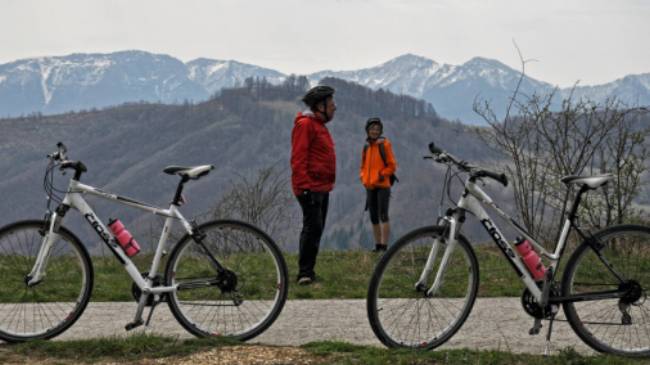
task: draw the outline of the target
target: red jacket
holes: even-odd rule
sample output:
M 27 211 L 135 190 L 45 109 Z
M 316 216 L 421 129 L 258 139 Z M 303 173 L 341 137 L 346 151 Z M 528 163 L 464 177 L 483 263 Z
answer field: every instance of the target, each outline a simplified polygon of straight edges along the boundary
M 292 132 L 291 166 L 292 170 L 292 187 L 295 195 L 299 195 L 305 190 L 320 192 L 328 192 L 332 190 L 335 182 L 336 166 L 335 146 L 330 134 L 323 121 L 310 112 L 297 113 Z

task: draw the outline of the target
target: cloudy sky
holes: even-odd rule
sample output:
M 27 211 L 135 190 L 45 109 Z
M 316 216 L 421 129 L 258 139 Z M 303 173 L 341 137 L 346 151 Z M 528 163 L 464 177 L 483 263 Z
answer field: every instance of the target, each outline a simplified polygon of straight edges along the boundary
M 237 60 L 275 69 L 287 73 L 308 73 L 325 69 L 346 70 L 373 66 L 405 53 L 421 55 L 440 63 L 461 64 L 476 56 L 496 59 L 518 69 L 520 64 L 513 40 L 517 43 L 525 58 L 536 60 L 527 65 L 527 75 L 565 87 L 579 80 L 581 85 L 605 83 L 625 75 L 650 72 L 650 1 L 642 0 L 285 0 L 0 0 L 0 64 L 18 59 L 81 52 L 109 52 L 132 49 L 168 54 L 185 61 L 200 57 Z

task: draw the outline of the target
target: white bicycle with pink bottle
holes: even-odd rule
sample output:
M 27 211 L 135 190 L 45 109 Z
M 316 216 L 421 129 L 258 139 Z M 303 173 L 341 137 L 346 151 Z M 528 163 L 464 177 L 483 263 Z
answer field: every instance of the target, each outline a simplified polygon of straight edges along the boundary
M 374 270 L 367 296 L 367 313 L 373 332 L 386 346 L 432 349 L 444 343 L 458 331 L 468 317 L 476 299 L 479 279 L 479 265 L 471 244 L 460 232 L 468 212 L 478 219 L 526 287 L 522 296 L 522 307 L 535 320 L 529 332 L 533 336 L 540 332 L 543 320 L 549 320 L 546 346 L 548 352 L 553 323 L 561 306 L 568 322 L 579 337 L 597 351 L 629 356 L 650 356 L 650 303 L 647 298 L 650 281 L 650 228 L 637 225 L 617 225 L 592 233 L 583 232 L 577 224 L 578 207 L 584 194 L 616 179 L 610 174 L 595 176 L 567 176 L 561 180 L 567 187 L 576 186 L 578 190 L 561 230 L 554 252 L 549 252 L 517 222 L 499 208 L 479 185 L 483 179 L 492 179 L 507 187 L 507 176 L 471 165 L 435 147 L 433 143 L 428 146 L 432 156 L 425 157 L 448 166 L 442 193 L 449 195 L 448 187 L 452 179 L 459 174 L 467 175 L 463 191 L 454 208 L 450 208 L 439 221 L 439 225 L 419 228 L 398 239 L 383 256 Z M 511 244 L 483 207 L 489 207 L 509 223 L 522 236 Z M 571 230 L 576 231 L 578 244 L 563 267 L 563 273 L 558 275 L 558 268 L 564 255 Z M 546 267 L 535 250 L 546 259 Z
M 126 331 L 148 323 L 158 303 L 166 302 L 175 317 L 183 327 L 196 336 L 227 336 L 244 341 L 258 335 L 270 326 L 278 316 L 286 300 L 288 285 L 286 264 L 281 252 L 271 238 L 261 230 L 247 223 L 233 220 L 215 220 L 200 224 L 185 219 L 179 209 L 184 202 L 182 194 L 185 183 L 204 177 L 214 168 L 210 165 L 184 167 L 171 166 L 164 169 L 164 173 L 180 176 L 180 181 L 168 209 L 158 208 L 81 183 L 80 178 L 88 170 L 82 162 L 68 160 L 66 147 L 60 142 L 56 151 L 50 155 L 43 185 L 48 197 L 48 212 L 43 220 L 19 221 L 0 228 L 0 339 L 9 342 L 20 342 L 37 339 L 49 339 L 62 333 L 81 316 L 88 303 L 93 289 L 94 275 L 91 257 L 77 236 L 62 224 L 70 210 L 79 212 L 121 264 L 133 281 L 133 296 L 137 306 L 133 321 L 125 325 Z M 130 258 L 141 250 L 138 243 L 119 220 L 111 220 L 107 226 L 97 216 L 84 196 L 93 196 L 149 212 L 164 218 L 164 225 L 148 271 L 142 274 Z M 184 235 L 172 247 L 163 274 L 157 274 L 168 248 L 167 242 L 174 224 L 180 225 Z M 53 174 L 57 169 L 63 173 L 67 170 L 75 171 L 66 190 L 57 190 L 53 184 Z M 150 307 L 149 317 L 143 321 L 144 307 Z M 58 203 L 55 209 L 50 209 L 52 202 Z

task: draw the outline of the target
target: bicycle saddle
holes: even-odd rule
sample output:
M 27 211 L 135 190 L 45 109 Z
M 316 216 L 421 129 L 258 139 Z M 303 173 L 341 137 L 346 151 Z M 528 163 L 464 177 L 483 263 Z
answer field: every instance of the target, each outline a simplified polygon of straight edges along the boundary
M 185 166 L 176 166 L 172 165 L 165 168 L 163 172 L 170 175 L 178 175 L 182 177 L 187 177 L 187 178 L 196 180 L 203 176 L 207 175 L 214 167 L 213 165 L 204 165 L 184 167 Z
M 599 187 L 614 179 L 613 175 L 608 173 L 608 174 L 597 175 L 593 176 L 583 176 L 571 175 L 563 177 L 561 181 L 567 185 L 574 184 L 580 184 L 587 185 L 589 188 L 594 189 Z

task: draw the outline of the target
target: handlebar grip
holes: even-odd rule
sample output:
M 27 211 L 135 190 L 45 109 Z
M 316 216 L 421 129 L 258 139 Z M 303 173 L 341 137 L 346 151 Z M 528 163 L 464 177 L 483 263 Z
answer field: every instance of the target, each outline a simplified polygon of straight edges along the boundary
M 433 154 L 440 154 L 444 152 L 441 149 L 437 148 L 433 142 L 432 142 L 427 146 L 429 147 L 429 151 Z

